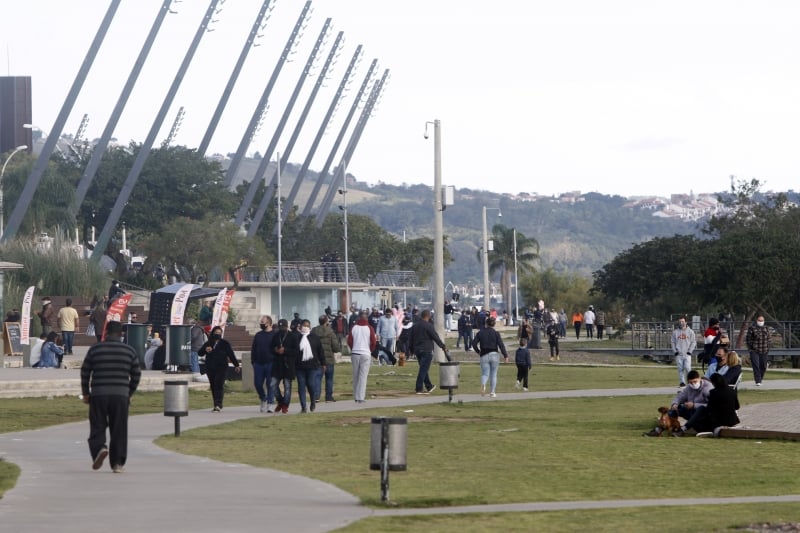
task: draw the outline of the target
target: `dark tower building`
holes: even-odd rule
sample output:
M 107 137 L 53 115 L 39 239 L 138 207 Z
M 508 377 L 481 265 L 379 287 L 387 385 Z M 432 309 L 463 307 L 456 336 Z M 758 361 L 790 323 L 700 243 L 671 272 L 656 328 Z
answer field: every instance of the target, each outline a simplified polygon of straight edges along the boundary
M 32 146 L 32 130 L 22 126 L 31 123 L 32 119 L 31 90 L 31 78 L 27 76 L 6 76 L 0 78 L 0 154 L 9 152 L 22 145 Z

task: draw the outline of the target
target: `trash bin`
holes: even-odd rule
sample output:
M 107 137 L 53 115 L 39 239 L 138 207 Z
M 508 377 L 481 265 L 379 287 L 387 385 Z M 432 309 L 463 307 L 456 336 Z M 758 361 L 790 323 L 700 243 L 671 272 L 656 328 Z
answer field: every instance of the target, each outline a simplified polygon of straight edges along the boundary
M 454 389 L 458 388 L 459 374 L 460 370 L 459 368 L 460 362 L 444 362 L 439 364 L 439 387 L 442 389 Z
M 188 390 L 188 381 L 164 381 L 164 415 L 174 417 L 174 433 L 176 437 L 180 437 L 180 417 L 188 416 L 189 401 Z
M 190 369 L 191 338 L 190 335 L 191 325 L 170 325 L 167 329 L 167 355 L 166 355 L 168 370 L 176 371 Z
M 407 467 L 406 455 L 407 451 L 407 419 L 402 417 L 372 417 L 371 425 L 370 470 L 381 470 L 382 452 L 382 435 L 384 423 L 388 425 L 388 447 L 389 451 L 388 464 L 389 470 L 396 471 L 405 471 Z
M 174 416 L 179 417 L 188 415 L 189 402 L 188 391 L 188 381 L 182 380 L 178 381 L 164 381 L 164 416 Z
M 125 340 L 126 344 L 134 348 L 138 357 L 140 366 L 143 370 L 145 367 L 145 355 L 147 347 L 148 324 L 130 323 L 124 325 L 125 329 Z

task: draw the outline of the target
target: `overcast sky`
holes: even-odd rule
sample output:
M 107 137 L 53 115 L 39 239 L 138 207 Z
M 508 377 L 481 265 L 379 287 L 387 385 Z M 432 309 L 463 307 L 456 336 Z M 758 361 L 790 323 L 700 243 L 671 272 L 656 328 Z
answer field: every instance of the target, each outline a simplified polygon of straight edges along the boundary
M 442 120 L 443 184 L 502 192 L 556 193 L 574 190 L 630 195 L 727 190 L 731 176 L 761 179 L 769 190 L 799 189 L 800 158 L 800 3 L 795 0 L 680 0 L 669 2 L 634 0 L 405 0 L 401 2 L 370 0 L 314 0 L 314 12 L 290 64 L 284 66 L 262 128 L 248 150 L 264 152 L 326 17 L 333 18 L 333 33 L 344 30 L 346 40 L 339 61 L 317 99 L 290 160 L 301 164 L 357 44 L 363 44 L 366 53 L 351 88 L 318 151 L 311 168 L 320 170 L 371 60 L 378 57 L 380 69 L 391 68 L 391 78 L 347 169 L 363 182 L 433 183 L 433 139 L 422 138 L 426 121 Z M 109 4 L 109 0 L 2 0 L 0 73 L 33 76 L 33 124 L 49 132 Z M 202 42 L 159 135 L 159 144 L 167 135 L 180 105 L 187 111 L 175 143 L 195 147 L 199 144 L 262 1 L 227 0 Z M 158 0 L 124 0 L 64 130 L 75 134 L 84 113 L 89 115 L 87 138 L 99 138 L 162 1 Z M 209 3 L 204 0 L 185 0 L 173 6 L 121 120 L 114 133 L 121 143 L 144 140 Z M 280 0 L 248 60 L 208 152 L 234 153 L 304 3 L 300 0 Z M 314 82 L 309 78 L 277 148 L 282 152 Z M 319 57 L 326 58 L 332 37 Z

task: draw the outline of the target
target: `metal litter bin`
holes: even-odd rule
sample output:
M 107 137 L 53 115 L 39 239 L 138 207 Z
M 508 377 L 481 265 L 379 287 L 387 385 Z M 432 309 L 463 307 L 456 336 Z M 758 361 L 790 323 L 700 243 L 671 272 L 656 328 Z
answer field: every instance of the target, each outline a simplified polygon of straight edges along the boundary
M 388 451 L 389 449 L 388 462 L 389 470 L 398 471 L 405 471 L 407 467 L 407 419 L 402 417 L 372 417 L 371 425 L 370 470 L 380 470 L 382 459 L 382 437 L 384 424 L 388 425 Z
M 164 415 L 174 417 L 175 425 L 175 437 L 180 436 L 180 417 L 188 416 L 189 403 L 188 388 L 188 381 L 164 381 Z
M 452 402 L 453 394 L 453 390 L 458 388 L 459 377 L 460 373 L 460 363 L 455 361 L 447 361 L 439 364 L 439 387 L 442 389 L 447 389 L 449 392 L 449 401 Z

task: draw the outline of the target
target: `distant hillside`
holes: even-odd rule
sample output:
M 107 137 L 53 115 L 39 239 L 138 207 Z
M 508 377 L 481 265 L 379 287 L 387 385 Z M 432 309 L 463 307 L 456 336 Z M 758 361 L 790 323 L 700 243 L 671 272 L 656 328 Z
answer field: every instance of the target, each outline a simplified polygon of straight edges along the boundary
M 476 257 L 482 238 L 482 207 L 500 207 L 503 216 L 498 218 L 496 209 L 487 212 L 487 224 L 490 234 L 493 224 L 501 224 L 516 229 L 525 236 L 537 239 L 541 246 L 542 266 L 551 266 L 558 271 L 573 272 L 587 276 L 607 263 L 620 252 L 635 244 L 655 237 L 698 232 L 698 222 L 672 218 L 654 217 L 651 210 L 624 208 L 627 198 L 590 193 L 581 197 L 582 201 L 574 203 L 560 203 L 554 198 L 541 198 L 531 201 L 510 198 L 506 195 L 467 189 L 457 189 L 454 206 L 447 207 L 443 215 L 444 229 L 447 246 L 455 261 L 445 269 L 445 281 L 462 282 L 482 279 L 482 266 Z M 406 237 L 433 236 L 432 190 L 430 186 L 421 184 L 401 186 L 382 184 L 372 186 L 350 179 L 348 187 L 348 202 L 351 213 L 368 215 L 382 227 L 402 240 L 404 232 Z M 317 176 L 317 172 L 309 172 L 294 203 L 304 208 Z M 300 166 L 289 164 L 282 174 L 282 196 L 287 197 Z M 248 159 L 241 164 L 240 177 L 254 174 L 259 161 Z M 328 186 L 324 185 L 317 199 L 317 207 Z M 342 201 L 337 197 L 332 208 Z

